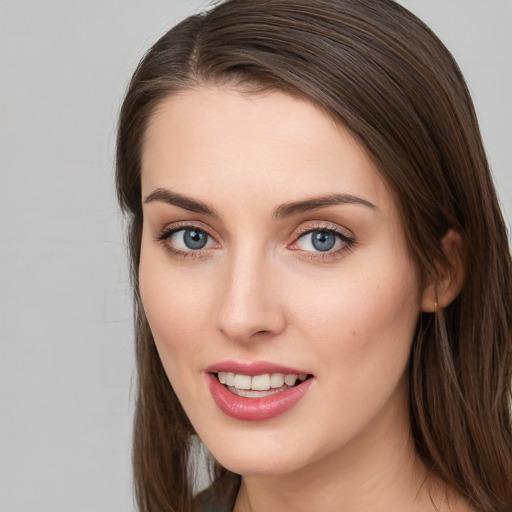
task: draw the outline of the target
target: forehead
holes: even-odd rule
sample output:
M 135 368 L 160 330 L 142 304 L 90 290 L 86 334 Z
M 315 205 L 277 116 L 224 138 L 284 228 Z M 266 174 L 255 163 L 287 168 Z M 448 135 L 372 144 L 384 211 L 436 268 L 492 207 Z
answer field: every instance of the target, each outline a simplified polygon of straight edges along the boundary
M 164 100 L 150 120 L 147 128 L 142 155 L 142 182 L 143 196 L 160 187 L 168 187 L 186 193 L 198 194 L 209 198 L 225 191 L 225 186 L 246 197 L 275 197 L 278 202 L 295 199 L 297 195 L 325 194 L 339 192 L 370 196 L 373 202 L 382 203 L 389 200 L 389 193 L 375 165 L 365 149 L 346 128 L 337 124 L 313 104 L 280 92 L 272 92 L 261 95 L 247 94 L 232 89 L 205 87 L 183 91 Z

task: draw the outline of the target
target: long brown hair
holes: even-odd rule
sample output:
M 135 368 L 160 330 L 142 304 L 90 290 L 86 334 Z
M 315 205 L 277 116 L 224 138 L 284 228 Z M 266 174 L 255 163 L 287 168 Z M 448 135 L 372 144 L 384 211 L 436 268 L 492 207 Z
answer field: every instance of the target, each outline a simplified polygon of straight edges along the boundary
M 142 223 L 140 164 L 146 126 L 156 108 L 171 94 L 203 84 L 227 84 L 250 91 L 279 90 L 308 100 L 351 131 L 364 144 L 390 186 L 399 207 L 410 250 L 425 283 L 437 279 L 437 263 L 445 261 L 440 240 L 450 227 L 460 233 L 464 241 L 466 274 L 463 290 L 452 304 L 434 314 L 421 314 L 411 352 L 409 383 L 411 427 L 417 451 L 428 468 L 462 495 L 479 512 L 504 512 L 512 510 L 512 435 L 510 410 L 512 366 L 512 278 L 508 239 L 482 144 L 475 112 L 463 76 L 448 50 L 420 20 L 392 0 L 226 0 L 205 13 L 189 17 L 164 35 L 147 53 L 133 75 L 120 114 L 117 148 L 117 188 L 120 204 L 129 217 L 129 241 L 135 302 L 135 321 L 138 388 L 135 420 L 133 462 L 137 499 L 141 512 L 193 511 L 193 469 L 191 450 L 195 435 L 160 362 L 138 293 L 138 272 Z M 232 507 L 241 478 L 214 463 L 213 489 Z

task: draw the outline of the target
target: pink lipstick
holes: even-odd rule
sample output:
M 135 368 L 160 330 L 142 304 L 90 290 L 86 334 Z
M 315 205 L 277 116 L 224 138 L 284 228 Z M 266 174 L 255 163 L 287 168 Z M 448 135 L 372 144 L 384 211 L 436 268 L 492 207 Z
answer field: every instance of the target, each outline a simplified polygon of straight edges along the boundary
M 269 419 L 284 413 L 294 406 L 307 392 L 315 379 L 310 373 L 306 371 L 266 362 L 259 362 L 248 364 L 231 361 L 226 361 L 209 366 L 205 371 L 210 391 L 217 406 L 227 415 L 238 420 L 255 421 Z

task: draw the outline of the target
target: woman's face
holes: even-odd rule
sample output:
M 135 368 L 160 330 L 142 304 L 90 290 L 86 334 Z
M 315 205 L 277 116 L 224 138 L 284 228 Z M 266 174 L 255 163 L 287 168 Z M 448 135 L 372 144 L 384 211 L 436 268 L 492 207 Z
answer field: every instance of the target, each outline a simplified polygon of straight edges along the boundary
M 181 93 L 166 100 L 149 122 L 142 160 L 142 197 L 144 218 L 140 270 L 140 289 L 145 310 L 164 368 L 178 397 L 199 436 L 220 464 L 237 473 L 267 475 L 284 474 L 332 460 L 354 460 L 402 442 L 408 433 L 406 368 L 421 301 L 418 275 L 411 260 L 395 202 L 370 157 L 358 142 L 310 103 L 276 92 L 258 96 L 245 94 L 225 88 L 202 88 Z

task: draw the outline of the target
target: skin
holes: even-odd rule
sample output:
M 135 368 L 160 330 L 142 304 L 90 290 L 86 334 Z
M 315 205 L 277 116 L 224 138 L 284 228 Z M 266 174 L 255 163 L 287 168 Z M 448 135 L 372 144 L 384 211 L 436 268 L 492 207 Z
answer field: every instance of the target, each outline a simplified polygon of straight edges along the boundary
M 204 87 L 180 93 L 164 101 L 148 125 L 142 160 L 142 194 L 144 217 L 139 278 L 143 303 L 164 368 L 192 424 L 211 453 L 225 467 L 244 476 L 235 511 L 257 510 L 358 512 L 379 510 L 408 511 L 447 510 L 446 494 L 427 481 L 425 469 L 414 452 L 409 426 L 406 371 L 414 331 L 420 310 L 434 307 L 432 286 L 422 289 L 409 252 L 395 201 L 367 152 L 344 128 L 336 125 L 312 104 L 278 92 L 255 96 L 224 88 Z M 307 394 L 290 411 L 265 421 L 240 421 L 227 416 L 214 404 L 203 373 L 208 366 L 226 360 L 245 362 L 268 361 L 307 370 L 316 379 Z M 335 193 L 352 195 L 372 204 L 336 204 L 275 219 L 274 213 L 280 205 Z M 198 252 L 184 247 L 181 234 L 157 241 L 164 229 L 183 229 L 183 225 L 195 225 L 210 236 L 207 246 Z M 165 189 L 201 202 L 216 212 L 216 216 L 200 213 L 159 200 L 145 201 L 156 189 Z M 333 251 L 318 252 L 303 231 L 322 228 L 339 230 L 342 234 Z M 455 498 L 450 510 L 465 510 Z

